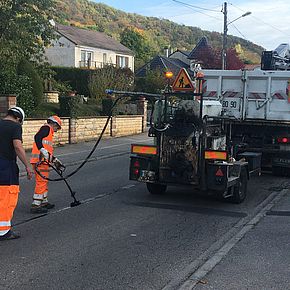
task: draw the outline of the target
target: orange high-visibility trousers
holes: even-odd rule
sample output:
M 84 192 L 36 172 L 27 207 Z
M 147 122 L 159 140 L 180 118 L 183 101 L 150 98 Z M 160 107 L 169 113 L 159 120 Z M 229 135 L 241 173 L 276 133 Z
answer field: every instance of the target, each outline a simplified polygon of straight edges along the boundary
M 41 203 L 47 202 L 48 184 L 48 180 L 45 179 L 40 176 L 36 171 L 35 166 L 37 165 L 33 164 L 35 176 L 35 188 L 33 198 L 33 205 L 41 205 Z M 46 164 L 40 164 L 38 167 L 38 171 L 45 177 L 49 177 L 49 166 Z
M 2 236 L 6 234 L 11 228 L 11 222 L 13 215 L 15 209 L 17 204 L 19 191 L 19 185 L 1 185 L 0 188 L 0 236 Z

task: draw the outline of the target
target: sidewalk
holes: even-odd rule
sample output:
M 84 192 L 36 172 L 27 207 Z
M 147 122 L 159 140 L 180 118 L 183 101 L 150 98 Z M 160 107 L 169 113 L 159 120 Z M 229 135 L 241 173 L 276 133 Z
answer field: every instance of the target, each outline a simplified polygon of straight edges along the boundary
M 230 251 L 215 268 L 204 277 L 193 289 L 204 290 L 210 289 L 219 290 L 249 289 L 254 290 L 269 290 L 267 289 L 283 290 L 290 289 L 290 192 L 288 191 L 284 197 L 269 211 L 266 214 L 254 228 L 247 233 Z

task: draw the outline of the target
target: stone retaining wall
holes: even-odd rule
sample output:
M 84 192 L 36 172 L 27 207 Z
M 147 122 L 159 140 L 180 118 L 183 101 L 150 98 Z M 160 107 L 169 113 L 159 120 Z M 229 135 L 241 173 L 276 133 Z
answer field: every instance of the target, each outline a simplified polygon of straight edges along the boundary
M 61 130 L 55 134 L 54 140 L 56 145 L 59 144 L 74 143 L 86 141 L 95 140 L 99 137 L 104 126 L 107 120 L 107 117 L 86 117 L 84 118 L 62 118 L 63 125 Z M 110 119 L 103 137 L 116 137 L 132 135 L 144 132 L 146 130 L 147 116 L 147 101 L 143 98 L 139 98 L 136 105 L 129 108 L 136 110 L 137 115 L 133 115 L 115 116 Z M 25 119 L 23 126 L 23 145 L 25 149 L 31 149 L 34 140 L 34 136 L 42 125 L 46 123 L 46 119 Z M 16 105 L 16 95 L 0 95 L 0 117 L 5 116 L 9 108 Z M 56 101 L 56 96 L 53 96 L 49 101 Z
M 23 145 L 25 149 L 29 149 L 33 147 L 32 146 L 34 140 L 34 136 L 38 131 L 42 125 L 46 123 L 46 120 L 42 119 L 29 119 L 25 121 L 24 120 L 23 129 Z M 55 144 L 64 144 L 69 143 L 69 122 L 70 122 L 69 118 L 62 118 L 62 130 L 61 130 L 55 134 L 54 141 L 55 139 Z
M 0 93 L 0 117 L 4 117 L 6 115 L 9 108 L 15 106 L 16 104 L 16 96 L 14 95 L 1 95 Z
M 123 136 L 138 134 L 143 132 L 142 127 L 143 129 L 143 120 L 142 116 L 138 115 L 134 115 L 132 116 L 117 116 L 112 119 L 112 136 L 118 137 Z
M 107 119 L 106 117 L 87 117 L 85 118 L 79 118 L 75 119 L 69 118 L 62 118 L 62 130 L 56 133 L 54 139 L 56 145 L 63 144 L 74 143 L 95 140 L 99 137 Z M 120 116 L 112 117 L 109 122 L 103 137 L 105 138 L 112 137 L 118 137 L 131 135 L 141 133 L 143 132 L 143 116 L 137 115 L 133 116 Z M 25 149 L 31 149 L 34 140 L 34 136 L 42 125 L 46 123 L 46 119 L 28 119 L 24 121 L 23 128 L 23 145 Z
M 75 137 L 73 141 L 73 143 L 77 143 L 83 141 L 87 141 L 97 139 L 101 133 L 102 130 L 105 125 L 107 118 L 105 117 L 95 117 L 93 118 L 79 118 L 75 119 Z M 110 131 L 111 133 L 111 125 L 110 127 L 111 122 L 109 122 L 103 137 L 109 137 L 111 136 Z
M 46 91 L 48 92 L 44 92 L 44 98 L 45 102 L 50 103 L 59 103 L 59 92 L 55 91 Z

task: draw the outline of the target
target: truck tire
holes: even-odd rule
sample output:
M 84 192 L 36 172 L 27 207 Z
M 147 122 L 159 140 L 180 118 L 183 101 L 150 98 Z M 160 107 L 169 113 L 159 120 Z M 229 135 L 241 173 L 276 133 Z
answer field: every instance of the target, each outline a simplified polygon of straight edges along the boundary
M 246 168 L 243 167 L 241 170 L 240 176 L 240 180 L 233 188 L 233 195 L 230 199 L 229 198 L 230 202 L 238 204 L 243 202 L 245 200 L 247 193 L 247 188 L 248 178 Z
M 167 186 L 167 185 L 158 184 L 154 183 L 146 183 L 147 188 L 150 193 L 153 194 L 162 194 L 166 192 Z

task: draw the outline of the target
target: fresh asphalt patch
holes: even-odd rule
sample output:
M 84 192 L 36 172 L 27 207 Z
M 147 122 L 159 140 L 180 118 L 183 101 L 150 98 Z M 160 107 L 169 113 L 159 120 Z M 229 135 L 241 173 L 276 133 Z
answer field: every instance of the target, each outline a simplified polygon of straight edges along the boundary
M 59 213 L 63 212 L 67 210 L 70 210 L 76 207 L 78 207 L 76 206 L 70 207 L 72 206 L 69 206 L 55 210 L 48 211 L 47 213 L 43 214 L 39 214 L 37 215 L 33 214 L 33 216 L 29 218 L 23 220 L 13 224 L 13 226 L 16 226 L 24 224 L 50 215 Z M 118 191 L 119 190 L 115 190 L 115 191 L 98 195 L 84 200 L 80 200 L 80 204 L 78 206 L 81 206 L 95 201 L 102 198 L 109 196 Z
M 269 211 L 265 214 L 268 216 L 281 216 L 285 217 L 286 216 L 290 216 L 290 211 Z
M 123 202 L 128 205 L 132 205 L 142 207 L 156 208 L 163 209 L 174 210 L 179 211 L 196 213 L 204 215 L 212 215 L 221 216 L 234 217 L 238 217 L 242 218 L 247 216 L 247 214 L 243 212 L 229 211 L 222 210 L 218 209 L 201 207 L 195 207 L 183 205 L 168 204 L 160 203 L 139 202 Z

